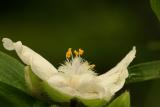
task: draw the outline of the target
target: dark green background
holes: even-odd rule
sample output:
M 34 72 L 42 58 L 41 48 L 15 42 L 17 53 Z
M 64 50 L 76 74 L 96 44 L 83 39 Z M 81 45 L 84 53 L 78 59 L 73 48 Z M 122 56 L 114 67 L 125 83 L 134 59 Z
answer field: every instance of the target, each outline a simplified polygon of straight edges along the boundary
M 96 71 L 100 73 L 104 72 L 111 68 L 123 58 L 134 45 L 137 47 L 137 56 L 132 65 L 137 63 L 155 60 L 160 60 L 160 23 L 151 8 L 149 0 L 120 0 L 122 1 L 114 0 L 0 0 L 0 37 L 7 37 L 11 38 L 15 41 L 20 40 L 25 44 L 33 49 L 42 55 L 51 62 L 57 67 L 65 60 L 65 53 L 68 48 L 71 47 L 75 49 L 82 48 L 85 50 L 84 58 L 90 62 L 96 64 Z M 159 107 L 160 91 L 160 80 L 155 80 L 131 85 L 126 89 L 131 90 L 132 102 L 132 107 Z M 0 47 L 1 51 L 11 54 L 16 57 L 14 52 L 11 53 L 4 50 L 1 43 Z

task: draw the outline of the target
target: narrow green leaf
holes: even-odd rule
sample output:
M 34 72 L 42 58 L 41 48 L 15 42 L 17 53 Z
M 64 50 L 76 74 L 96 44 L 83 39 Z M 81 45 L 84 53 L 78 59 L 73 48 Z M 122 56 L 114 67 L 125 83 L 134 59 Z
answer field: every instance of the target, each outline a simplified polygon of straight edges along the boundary
M 143 63 L 136 65 L 135 65 L 129 68 L 129 76 L 126 82 L 129 83 L 139 82 L 148 80 L 160 78 L 160 61 L 155 61 L 151 62 Z
M 118 97 L 110 103 L 107 107 L 130 107 L 130 96 L 129 92 L 125 91 L 127 92 L 125 92 Z
M 151 6 L 153 10 L 159 19 L 160 21 L 160 0 L 150 0 L 151 2 Z
M 10 56 L 5 54 L 1 52 L 0 53 L 0 82 L 2 82 L 17 88 L 25 92 L 27 92 L 27 90 L 24 77 L 24 65 L 22 64 L 14 58 L 10 57 Z
M 6 106 L 4 107 L 8 106 L 8 107 L 49 107 L 49 105 L 48 104 L 41 101 L 37 100 L 32 97 L 28 95 L 22 91 L 6 84 L 1 82 L 0 83 L 0 99 L 4 99 L 9 102 L 7 103 L 9 104 L 5 104 Z M 7 105 L 11 105 L 13 106 L 9 106 Z

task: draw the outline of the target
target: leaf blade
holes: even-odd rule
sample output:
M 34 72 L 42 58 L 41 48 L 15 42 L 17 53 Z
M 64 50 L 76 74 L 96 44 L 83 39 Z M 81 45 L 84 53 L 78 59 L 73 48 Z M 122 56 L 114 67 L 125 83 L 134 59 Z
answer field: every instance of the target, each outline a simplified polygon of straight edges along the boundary
M 150 0 L 151 6 L 153 10 L 159 19 L 160 21 L 160 0 Z
M 22 91 L 13 87 L 1 82 L 0 83 L 0 95 L 1 99 L 6 99 L 12 106 L 9 107 L 45 107 L 49 106 L 48 104 L 43 102 L 36 99 L 35 99 Z
M 27 88 L 25 84 L 24 73 L 24 65 L 19 62 L 19 61 L 12 57 L 2 52 L 0 52 L 0 75 L 1 73 L 0 78 L 0 82 L 2 82 L 17 88 L 25 92 L 27 92 Z
M 126 81 L 126 83 L 132 83 L 145 81 L 155 79 L 159 79 L 160 77 L 160 61 L 151 61 L 153 62 L 148 62 L 135 65 L 130 67 L 129 70 L 129 76 Z

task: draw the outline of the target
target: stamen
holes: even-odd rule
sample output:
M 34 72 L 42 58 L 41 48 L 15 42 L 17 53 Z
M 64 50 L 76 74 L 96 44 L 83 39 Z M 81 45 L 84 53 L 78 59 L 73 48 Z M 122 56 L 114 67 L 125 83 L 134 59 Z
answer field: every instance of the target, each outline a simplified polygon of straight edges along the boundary
M 72 48 L 71 49 L 70 47 L 66 53 L 66 59 L 69 61 L 71 57 L 73 58 L 72 52 Z M 84 51 L 84 49 L 83 51 L 80 47 L 78 51 L 76 50 L 74 50 L 75 57 L 78 57 L 79 55 L 79 57 L 83 55 Z
M 81 57 L 84 53 L 84 49 L 83 51 L 80 47 L 79 50 L 79 52 L 78 52 Z
M 97 65 L 93 64 L 89 66 L 91 67 L 92 68 L 93 68 Z
M 75 50 L 74 49 L 74 53 L 76 57 L 80 54 Z
M 69 48 L 67 52 L 66 53 L 66 57 L 67 59 L 71 58 L 72 54 L 72 48 Z

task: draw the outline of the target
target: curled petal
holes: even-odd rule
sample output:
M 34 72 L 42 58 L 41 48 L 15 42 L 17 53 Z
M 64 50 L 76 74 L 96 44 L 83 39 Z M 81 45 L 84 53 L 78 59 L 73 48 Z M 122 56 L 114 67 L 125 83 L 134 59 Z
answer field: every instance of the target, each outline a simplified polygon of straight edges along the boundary
M 113 96 L 114 94 L 114 93 L 121 89 L 123 86 L 125 82 L 125 80 L 128 76 L 128 72 L 127 68 L 132 61 L 135 57 L 136 52 L 136 48 L 134 46 L 133 48 L 116 66 L 109 71 L 104 74 L 98 76 L 97 78 L 100 85 L 101 85 L 107 90 L 109 89 L 112 94 Z
M 23 62 L 27 65 L 31 66 L 32 71 L 40 78 L 43 80 L 47 80 L 49 78 L 57 72 L 57 69 L 45 59 L 37 53 L 35 52 L 31 49 L 26 46 L 22 45 L 21 41 L 15 42 L 11 42 L 13 41 L 7 38 L 3 38 L 2 40 L 4 48 L 11 51 L 11 50 L 15 50 L 18 55 Z

